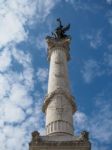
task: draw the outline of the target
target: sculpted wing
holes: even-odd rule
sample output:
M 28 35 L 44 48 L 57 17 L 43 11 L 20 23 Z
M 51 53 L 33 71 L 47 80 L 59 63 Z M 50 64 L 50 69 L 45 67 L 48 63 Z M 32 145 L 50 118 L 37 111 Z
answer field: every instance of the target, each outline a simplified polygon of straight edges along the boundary
M 69 24 L 63 28 L 63 32 L 65 32 L 70 29 L 70 24 Z

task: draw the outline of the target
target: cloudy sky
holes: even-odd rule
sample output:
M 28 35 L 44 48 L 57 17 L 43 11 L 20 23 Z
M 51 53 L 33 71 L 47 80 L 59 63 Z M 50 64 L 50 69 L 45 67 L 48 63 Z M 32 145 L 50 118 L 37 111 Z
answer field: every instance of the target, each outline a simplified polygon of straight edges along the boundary
M 50 35 L 56 25 L 56 18 L 59 17 L 63 20 L 63 24 L 71 23 L 70 35 L 72 36 L 71 47 L 71 60 L 68 65 L 69 69 L 69 77 L 71 85 L 71 90 L 76 99 L 78 110 L 74 118 L 75 134 L 79 134 L 83 130 L 87 129 L 90 133 L 90 139 L 92 143 L 92 150 L 110 150 L 112 147 L 112 0 L 21 0 L 0 0 L 0 150 L 16 150 L 28 150 L 28 144 L 30 140 L 32 131 L 37 130 L 42 134 L 44 134 L 44 126 L 45 120 L 44 115 L 41 111 L 42 104 L 47 91 L 47 85 L 49 64 L 47 61 L 47 46 L 44 39 L 46 35 Z

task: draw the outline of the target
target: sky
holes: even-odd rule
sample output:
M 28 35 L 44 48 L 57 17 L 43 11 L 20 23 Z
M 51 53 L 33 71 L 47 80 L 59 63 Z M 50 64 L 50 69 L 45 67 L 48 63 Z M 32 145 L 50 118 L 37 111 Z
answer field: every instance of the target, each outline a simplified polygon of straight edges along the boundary
M 90 140 L 92 144 L 92 150 L 110 150 L 112 147 L 112 0 L 21 0 L 0 0 L 0 150 L 16 150 L 28 150 L 28 144 L 31 139 L 31 134 L 34 130 L 38 130 L 43 136 L 45 133 L 45 117 L 41 109 L 47 90 L 49 66 L 49 62 L 47 60 L 47 46 L 45 41 L 45 37 L 52 34 L 51 33 L 56 26 L 56 18 L 60 17 L 64 25 L 70 23 L 71 27 L 69 33 L 72 38 L 70 48 L 71 59 L 68 63 L 69 77 L 72 95 L 76 97 L 77 111 L 73 117 L 74 121 L 75 135 L 79 135 L 82 130 L 86 130 L 90 132 Z

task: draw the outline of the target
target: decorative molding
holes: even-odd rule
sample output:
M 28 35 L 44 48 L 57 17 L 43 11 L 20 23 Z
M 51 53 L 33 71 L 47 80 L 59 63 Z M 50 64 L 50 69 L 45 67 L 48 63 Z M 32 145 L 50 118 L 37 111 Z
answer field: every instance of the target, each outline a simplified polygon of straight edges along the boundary
M 70 56 L 69 51 L 70 50 L 69 46 L 71 39 L 70 37 L 67 37 L 63 39 L 58 40 L 60 39 L 55 39 L 51 37 L 47 37 L 46 40 L 46 41 L 48 45 L 48 54 L 47 52 L 48 56 L 48 60 L 50 61 L 50 59 L 52 52 L 58 49 L 59 50 L 61 50 L 65 52 L 67 57 L 68 62 L 70 60 Z
M 73 139 L 70 141 L 53 141 L 49 140 L 49 136 L 40 136 L 37 131 L 34 131 L 32 134 L 32 139 L 30 143 L 29 142 L 29 147 L 32 148 L 36 146 L 39 147 L 37 146 L 41 146 L 41 148 L 45 146 L 57 146 L 55 147 L 60 148 L 64 146 L 67 146 L 73 148 L 71 147 L 75 148 L 75 147 L 79 149 L 79 148 L 83 148 L 84 146 L 84 149 L 82 150 L 90 150 L 91 146 L 91 142 L 90 144 L 89 139 L 85 140 L 80 138 L 80 137 L 75 138 L 77 139 Z
M 77 110 L 76 105 L 74 101 L 75 98 L 74 97 L 70 95 L 70 92 L 69 94 L 66 90 L 65 92 L 62 88 L 57 88 L 57 89 L 46 96 L 45 99 L 42 109 L 43 112 L 45 112 L 49 103 L 50 103 L 52 99 L 55 95 L 60 94 L 64 95 L 69 101 L 72 107 L 72 111 L 73 113 L 76 112 L 76 108 Z
M 73 127 L 68 121 L 58 120 L 56 121 L 54 121 L 50 123 L 46 126 L 47 135 L 58 133 L 61 133 L 59 132 L 64 133 L 71 135 L 73 135 Z

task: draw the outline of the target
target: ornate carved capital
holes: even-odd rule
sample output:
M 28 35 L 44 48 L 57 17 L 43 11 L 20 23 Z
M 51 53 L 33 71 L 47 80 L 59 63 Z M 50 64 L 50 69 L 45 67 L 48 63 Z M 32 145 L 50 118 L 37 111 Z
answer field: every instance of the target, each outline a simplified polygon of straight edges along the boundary
M 53 51 L 57 49 L 62 50 L 66 53 L 67 59 L 68 60 L 70 60 L 70 56 L 69 51 L 70 50 L 69 46 L 71 39 L 72 38 L 68 37 L 61 39 L 56 39 L 48 36 L 47 38 L 46 36 L 46 41 L 48 45 L 48 60 L 50 60 L 51 55 Z
M 69 94 L 71 93 L 67 93 L 69 92 L 62 90 L 64 89 L 58 88 L 56 90 L 46 96 L 45 99 L 42 109 L 44 113 L 49 103 L 55 95 L 60 94 L 64 95 L 69 101 L 71 103 L 72 107 L 72 111 L 73 113 L 76 112 L 76 108 L 77 110 L 76 105 L 74 101 L 75 98 L 74 97 Z

